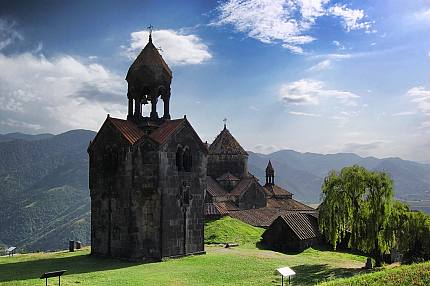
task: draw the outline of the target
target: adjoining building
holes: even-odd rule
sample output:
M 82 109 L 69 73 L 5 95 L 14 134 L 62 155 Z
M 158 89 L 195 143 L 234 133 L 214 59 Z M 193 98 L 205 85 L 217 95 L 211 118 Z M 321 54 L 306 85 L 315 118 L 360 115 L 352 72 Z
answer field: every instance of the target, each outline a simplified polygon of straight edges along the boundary
M 317 217 L 313 213 L 289 212 L 276 218 L 262 235 L 263 243 L 272 249 L 285 252 L 292 251 L 300 251 L 320 243 L 321 237 L 318 227 Z
M 126 79 L 128 83 L 128 112 L 127 119 L 119 119 L 108 116 L 96 136 L 88 148 L 90 162 L 89 179 L 91 202 L 91 253 L 97 255 L 150 261 L 170 257 L 204 252 L 204 203 L 206 186 L 207 148 L 186 118 L 171 120 L 169 110 L 171 91 L 172 72 L 153 44 L 150 34 L 148 43 L 130 67 Z M 163 101 L 164 115 L 160 118 L 157 111 L 157 103 L 160 97 Z M 144 104 L 151 104 L 151 112 L 146 117 L 141 109 Z

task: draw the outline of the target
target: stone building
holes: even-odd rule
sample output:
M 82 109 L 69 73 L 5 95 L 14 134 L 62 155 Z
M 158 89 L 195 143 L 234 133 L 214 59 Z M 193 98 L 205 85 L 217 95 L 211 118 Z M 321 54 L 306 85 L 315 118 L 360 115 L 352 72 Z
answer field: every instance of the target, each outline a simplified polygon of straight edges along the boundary
M 204 252 L 204 196 L 206 188 L 207 148 L 186 118 L 171 120 L 169 110 L 171 91 L 172 72 L 153 44 L 150 34 L 148 43 L 130 67 L 126 79 L 128 83 L 128 112 L 127 119 L 119 119 L 108 116 L 94 139 L 88 147 L 90 163 L 89 177 L 91 201 L 91 252 L 95 255 L 152 261 L 168 257 L 199 253 Z M 163 102 L 163 116 L 158 116 L 157 103 L 160 97 Z M 142 110 L 142 104 L 151 104 L 151 113 L 145 116 Z
M 243 209 L 252 209 L 261 208 L 266 206 L 266 194 L 264 189 L 259 183 L 256 177 L 248 172 L 248 154 L 237 141 L 224 124 L 224 128 L 209 147 L 207 174 L 207 189 L 205 209 L 206 218 L 218 218 L 223 215 L 227 215 L 231 211 Z
M 293 194 L 275 184 L 275 171 L 270 160 L 266 168 L 266 180 L 264 186 L 261 185 L 257 178 L 248 171 L 248 154 L 224 125 L 224 128 L 209 147 L 208 163 L 207 170 L 207 192 L 205 200 L 205 219 L 216 219 L 226 215 L 230 216 L 252 225 L 267 228 L 279 216 L 290 212 L 311 213 L 316 213 L 316 210 L 298 201 L 293 199 Z

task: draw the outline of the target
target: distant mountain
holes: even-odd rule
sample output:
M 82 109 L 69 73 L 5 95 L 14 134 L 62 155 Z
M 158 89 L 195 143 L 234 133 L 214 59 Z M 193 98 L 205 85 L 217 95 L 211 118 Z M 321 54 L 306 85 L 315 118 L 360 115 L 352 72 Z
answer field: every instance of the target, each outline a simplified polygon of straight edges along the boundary
M 430 164 L 425 164 L 408 161 L 397 158 L 390 158 L 380 159 L 373 157 L 368 157 L 364 158 L 352 153 L 345 153 L 329 154 L 325 155 L 312 153 L 302 153 L 291 150 L 283 150 L 267 155 L 249 152 L 249 170 L 264 182 L 265 176 L 265 168 L 270 158 L 275 169 L 275 182 L 280 185 L 287 188 L 291 192 L 295 194 L 295 198 L 308 202 L 318 202 L 320 198 L 322 184 L 325 177 L 332 170 L 339 170 L 346 166 L 350 166 L 356 164 L 371 170 L 386 171 L 394 181 L 395 197 L 402 200 L 430 200 Z
M 55 135 L 48 133 L 32 135 L 16 132 L 15 133 L 1 134 L 0 135 L 0 142 L 7 142 L 15 140 L 34 141 L 46 139 L 53 137 Z
M 47 134 L 33 135 L 14 133 L 0 135 L 0 194 L 1 198 L 0 217 L 0 248 L 7 246 L 17 246 L 28 251 L 41 250 L 53 250 L 67 248 L 69 239 L 80 240 L 85 244 L 90 243 L 90 200 L 88 186 L 88 157 L 86 150 L 90 140 L 94 138 L 95 132 L 84 130 L 74 130 L 58 135 Z M 324 177 L 333 169 L 339 170 L 343 167 L 358 164 L 372 170 L 383 170 L 390 173 L 395 182 L 396 197 L 406 200 L 430 200 L 430 165 L 417 163 L 396 158 L 379 159 L 371 157 L 363 158 L 354 154 L 344 153 L 325 155 L 310 153 L 301 153 L 289 150 L 284 150 L 267 155 L 249 152 L 249 170 L 264 183 L 265 177 L 265 168 L 270 158 L 275 169 L 275 182 L 293 193 L 295 198 L 307 202 L 318 202 L 320 198 L 320 190 Z M 424 210 L 426 204 L 420 203 Z
M 85 243 L 89 243 L 90 209 L 88 183 L 88 158 L 86 150 L 90 140 L 95 136 L 95 132 L 83 130 L 74 130 L 59 135 L 31 137 L 38 135 L 20 136 L 23 139 L 16 139 L 0 143 L 0 192 L 2 200 L 2 205 L 0 209 L 0 241 L 7 245 L 14 245 L 26 250 L 49 250 L 66 248 L 69 239 L 81 240 Z

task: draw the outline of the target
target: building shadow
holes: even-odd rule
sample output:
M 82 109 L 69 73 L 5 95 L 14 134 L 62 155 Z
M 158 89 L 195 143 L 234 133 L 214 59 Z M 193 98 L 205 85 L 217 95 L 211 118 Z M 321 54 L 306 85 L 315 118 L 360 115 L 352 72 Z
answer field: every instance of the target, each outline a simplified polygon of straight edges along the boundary
M 296 274 L 291 281 L 293 285 L 313 285 L 333 279 L 342 278 L 347 278 L 357 274 L 364 271 L 362 269 L 346 268 L 333 268 L 326 264 L 306 264 L 302 265 L 291 267 L 296 273 Z
M 78 274 L 83 273 L 102 271 L 124 268 L 142 264 L 142 262 L 129 262 L 116 259 L 95 257 L 88 254 L 86 255 L 79 255 L 75 256 L 54 258 L 25 261 L 18 261 L 14 262 L 15 259 L 11 259 L 11 263 L 5 263 L 0 265 L 0 285 L 3 282 L 23 280 L 38 278 L 44 273 L 49 271 L 64 270 L 68 270 L 64 275 Z

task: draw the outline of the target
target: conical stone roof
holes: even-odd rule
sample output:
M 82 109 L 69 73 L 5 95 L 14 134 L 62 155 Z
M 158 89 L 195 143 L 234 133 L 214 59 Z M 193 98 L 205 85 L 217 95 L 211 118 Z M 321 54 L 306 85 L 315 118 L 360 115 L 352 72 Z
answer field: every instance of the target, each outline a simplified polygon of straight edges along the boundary
M 209 146 L 209 154 L 218 155 L 248 155 L 248 154 L 242 147 L 229 131 L 226 127 L 221 132 L 215 139 L 213 143 Z
M 127 79 L 132 76 L 144 74 L 144 75 L 148 75 L 154 72 L 156 76 L 160 75 L 166 76 L 171 79 L 172 77 L 172 72 L 162 57 L 157 49 L 152 42 L 151 36 L 147 44 L 138 56 L 130 67 L 126 77 Z

